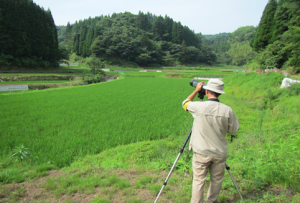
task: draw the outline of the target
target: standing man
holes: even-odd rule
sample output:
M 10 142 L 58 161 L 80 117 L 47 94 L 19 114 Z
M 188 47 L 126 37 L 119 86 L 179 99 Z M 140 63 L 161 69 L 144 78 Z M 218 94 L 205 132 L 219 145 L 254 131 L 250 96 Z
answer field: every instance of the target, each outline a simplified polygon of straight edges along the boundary
M 194 119 L 191 138 L 189 146 L 189 150 L 193 150 L 193 177 L 192 196 L 191 203 L 202 203 L 204 198 L 203 196 L 204 192 L 204 185 L 207 175 L 209 169 L 211 182 L 207 195 L 206 203 L 213 203 L 217 201 L 222 185 L 225 169 L 225 164 L 227 157 L 227 143 L 225 137 L 226 133 L 235 134 L 239 128 L 239 123 L 237 118 L 232 109 L 228 106 L 219 102 L 218 97 L 226 92 L 223 91 L 224 86 L 223 82 L 217 79 L 210 79 L 207 85 L 203 86 L 204 82 L 200 82 L 193 93 L 183 102 L 183 107 L 186 111 L 191 113 Z M 202 86 L 205 90 L 208 101 L 202 102 L 192 102 L 197 93 L 202 89 Z

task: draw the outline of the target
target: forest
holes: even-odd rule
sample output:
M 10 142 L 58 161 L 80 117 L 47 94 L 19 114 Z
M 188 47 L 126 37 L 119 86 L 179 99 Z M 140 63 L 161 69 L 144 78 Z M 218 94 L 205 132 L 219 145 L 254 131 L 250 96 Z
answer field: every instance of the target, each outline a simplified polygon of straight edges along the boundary
M 242 66 L 248 63 L 256 56 L 257 56 L 257 52 L 253 51 L 250 46 L 250 42 L 256 30 L 255 26 L 244 26 L 246 27 L 241 27 L 232 33 L 221 33 L 217 35 L 204 35 L 203 41 L 208 44 L 217 55 L 217 63 L 220 64 L 233 65 Z
M 242 65 L 250 69 L 264 69 L 267 67 L 276 67 L 287 71 L 293 74 L 296 73 L 300 73 L 300 2 L 299 0 L 269 0 L 269 1 L 265 8 L 260 21 L 257 27 L 250 26 L 242 27 L 231 33 L 221 33 L 217 35 L 205 35 L 203 41 L 207 43 L 217 55 L 217 63 L 221 64 Z
M 250 43 L 252 48 L 260 54 L 248 65 L 253 67 L 257 66 L 261 67 L 268 66 L 285 69 L 292 73 L 300 73 L 300 43 L 299 45 L 300 37 L 300 0 L 270 0 L 266 6 L 256 31 Z
M 212 35 L 204 35 L 197 33 L 166 15 L 164 17 L 142 12 L 135 14 L 127 12 L 95 17 L 77 21 L 73 24 L 69 23 L 65 26 L 55 26 L 52 15 L 50 10 L 45 10 L 37 5 L 31 0 L 20 0 L 16 1 L 0 0 L 0 66 L 35 67 L 58 67 L 59 61 L 64 59 L 68 60 L 70 55 L 75 55 L 75 59 L 79 59 L 84 63 L 86 57 L 94 56 L 98 57 L 105 63 L 112 65 L 119 65 L 126 61 L 144 67 L 176 66 L 181 65 L 186 66 L 202 64 L 215 65 L 230 65 L 243 66 L 251 70 L 264 69 L 269 66 L 284 69 L 293 74 L 300 72 L 300 0 L 269 0 L 265 8 L 258 26 L 247 26 L 241 27 L 231 33 L 223 33 Z
M 58 26 L 60 44 L 66 48 L 69 53 L 76 53 L 77 56 L 86 57 L 93 55 L 109 60 L 113 63 L 117 63 L 121 60 L 134 62 L 143 66 L 163 66 L 173 65 L 177 63 L 183 64 L 188 63 L 206 63 L 211 64 L 215 62 L 216 56 L 213 52 L 210 47 L 202 43 L 201 35 L 195 33 L 187 27 L 167 16 L 156 16 L 150 13 L 145 14 L 141 12 L 137 15 L 127 12 L 123 13 L 115 13 L 110 16 L 100 16 L 83 20 L 77 21 L 73 24 L 68 23 L 66 27 Z
M 31 0 L 0 0 L 0 66 L 34 67 L 42 67 L 46 68 L 53 67 L 58 67 L 58 62 L 60 58 L 60 54 L 58 46 L 56 25 L 55 27 L 52 15 L 50 10 L 45 10 L 37 5 Z

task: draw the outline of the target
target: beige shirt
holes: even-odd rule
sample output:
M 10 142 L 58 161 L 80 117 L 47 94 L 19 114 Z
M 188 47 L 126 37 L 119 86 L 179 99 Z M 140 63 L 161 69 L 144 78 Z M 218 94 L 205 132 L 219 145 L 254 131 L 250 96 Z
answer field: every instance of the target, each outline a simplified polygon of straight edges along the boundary
M 203 155 L 221 157 L 227 157 L 227 143 L 225 137 L 227 132 L 231 134 L 236 133 L 239 128 L 239 124 L 238 119 L 231 108 L 226 105 L 216 101 L 194 102 L 190 102 L 186 99 L 183 103 L 183 107 L 186 102 L 187 102 L 186 110 L 191 113 L 194 119 L 191 138 L 189 146 L 189 150 L 193 150 L 195 152 Z

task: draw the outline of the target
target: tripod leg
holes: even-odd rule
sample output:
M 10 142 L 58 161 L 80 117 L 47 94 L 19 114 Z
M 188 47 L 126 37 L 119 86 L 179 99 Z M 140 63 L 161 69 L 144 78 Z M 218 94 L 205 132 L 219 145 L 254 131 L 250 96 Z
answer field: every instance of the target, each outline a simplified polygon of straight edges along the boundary
M 236 190 L 237 190 L 240 197 L 243 202 L 243 198 L 240 192 L 234 179 L 230 171 L 230 167 L 226 164 L 228 163 L 225 163 L 225 166 L 234 184 L 236 188 Z
M 182 154 L 185 147 L 191 135 L 192 131 L 192 129 L 191 129 L 188 136 L 185 141 L 181 149 L 180 150 L 180 151 L 171 169 L 160 191 L 158 194 L 158 195 L 154 203 L 156 203 L 164 188 L 167 184 L 167 182 L 169 178 L 170 177 L 173 170 L 174 170 L 175 166 L 179 159 L 181 154 Z

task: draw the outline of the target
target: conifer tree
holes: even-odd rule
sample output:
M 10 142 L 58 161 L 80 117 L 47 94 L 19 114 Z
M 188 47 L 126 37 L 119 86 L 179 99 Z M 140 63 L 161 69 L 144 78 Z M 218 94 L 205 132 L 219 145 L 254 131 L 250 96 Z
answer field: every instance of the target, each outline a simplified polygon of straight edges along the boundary
M 84 57 L 86 57 L 86 38 L 87 30 L 83 24 L 82 25 L 80 31 L 79 49 L 79 54 Z
M 181 47 L 181 54 L 179 60 L 181 63 L 185 63 L 187 60 L 187 48 L 185 40 L 183 40 Z
M 173 23 L 173 19 L 169 17 L 166 15 L 164 19 L 164 23 L 163 21 L 164 27 L 164 32 L 163 39 L 166 41 L 171 41 L 172 39 L 172 31 Z
M 0 9 L 0 53 L 2 53 L 2 48 L 3 50 L 5 42 L 4 38 L 5 40 L 3 29 L 3 24 L 2 26 L 3 22 L 2 22 L 3 20 L 2 9 Z
M 70 23 L 71 22 L 68 22 L 66 27 L 65 34 L 65 43 L 66 49 L 67 49 L 70 54 L 72 50 L 72 43 L 73 45 L 72 38 L 72 29 Z
M 300 0 L 279 0 L 276 12 L 274 17 L 275 21 L 273 34 L 272 38 L 272 42 L 273 42 L 279 39 L 284 32 L 289 30 L 289 27 L 293 26 L 297 26 L 297 22 L 299 22 L 299 4 Z M 295 18 L 295 21 L 291 20 Z
M 276 11 L 277 5 L 277 1 L 275 0 L 269 0 L 269 1 L 265 8 L 259 24 L 257 28 L 256 32 L 250 43 L 251 47 L 256 51 L 260 51 L 264 49 L 269 43 L 271 43 L 273 33 L 274 23 L 275 23 L 274 16 Z
M 45 10 L 37 5 L 31 0 L 20 0 L 16 1 L 6 0 L 1 0 L 0 7 L 0 18 L 2 19 L 0 25 L 1 26 L 0 33 L 0 55 L 5 55 L 13 57 L 16 63 L 11 65 L 24 66 L 39 66 L 41 61 L 48 61 L 54 66 L 58 66 L 59 55 L 58 48 L 57 30 L 53 20 L 52 15 L 50 10 L 45 11 Z
M 182 44 L 183 36 L 183 27 L 180 22 L 178 22 L 177 27 L 176 39 L 176 43 L 180 44 L 181 42 Z
M 177 43 L 177 22 L 174 22 L 172 28 L 172 41 L 173 43 Z
M 152 29 L 153 33 L 157 40 L 161 40 L 163 35 L 164 35 L 164 20 L 162 16 L 158 16 L 160 17 L 155 18 L 154 22 L 152 26 Z
M 139 13 L 137 17 L 136 18 L 135 23 L 137 27 L 145 31 L 148 31 L 149 30 L 151 26 L 148 18 L 148 15 L 145 15 L 143 12 L 139 11 Z
M 149 40 L 145 32 L 146 31 L 144 31 L 141 37 L 140 42 L 142 47 L 146 47 L 147 49 L 148 46 Z

